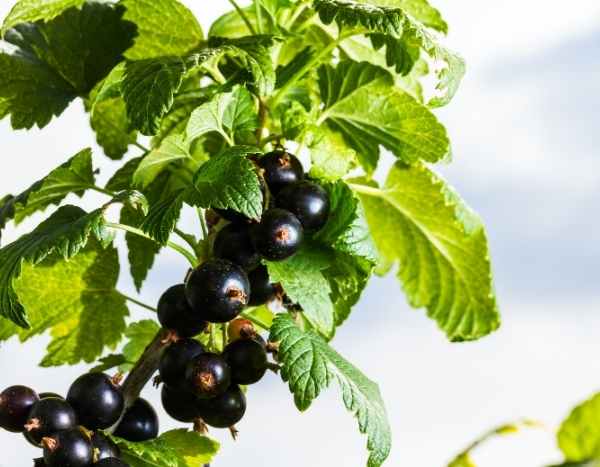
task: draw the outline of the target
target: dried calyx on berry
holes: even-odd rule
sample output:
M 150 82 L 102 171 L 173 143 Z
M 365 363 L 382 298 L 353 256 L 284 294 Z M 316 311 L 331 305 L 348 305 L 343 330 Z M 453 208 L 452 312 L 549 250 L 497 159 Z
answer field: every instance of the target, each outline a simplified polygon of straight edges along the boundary
M 204 348 L 197 340 L 186 338 L 173 343 L 163 352 L 159 364 L 159 373 L 161 382 L 172 387 L 183 387 L 185 383 L 185 374 L 188 363 L 197 356 L 205 352 Z
M 284 150 L 277 150 L 266 154 L 258 159 L 258 165 L 263 171 L 263 176 L 271 193 L 276 194 L 287 185 L 297 182 L 303 179 L 304 175 L 304 171 L 301 162 L 292 154 Z
M 32 442 L 39 445 L 44 437 L 49 436 L 61 430 L 68 430 L 76 427 L 78 422 L 76 413 L 72 406 L 65 400 L 57 398 L 46 398 L 38 401 L 32 407 L 27 421 L 25 427 Z
M 93 447 L 89 436 L 85 431 L 78 428 L 70 429 L 56 432 L 50 436 L 42 438 L 42 443 L 44 454 L 44 461 L 48 467 L 87 467 L 93 463 Z
M 249 320 L 244 318 L 237 318 L 229 323 L 227 331 L 229 341 L 232 342 L 241 339 L 254 338 L 257 334 L 256 330 L 253 323 Z
M 164 293 L 159 300 L 157 311 L 159 321 L 164 328 L 174 331 L 178 337 L 192 337 L 198 334 L 205 329 L 207 324 L 198 311 L 191 308 L 186 298 L 184 284 L 180 284 L 171 287 Z
M 304 236 L 304 230 L 298 218 L 288 211 L 277 208 L 273 208 L 266 211 L 263 215 L 260 223 L 252 226 L 251 231 L 252 240 L 255 247 L 262 257 L 270 261 L 280 261 L 292 256 L 298 251 L 302 243 Z
M 24 426 L 29 416 L 30 411 L 33 406 L 40 398 L 35 391 L 25 386 L 18 386 L 12 386 L 4 390 L 0 395 L 0 427 L 8 431 L 17 433 L 24 431 Z
M 188 389 L 200 398 L 210 398 L 215 397 L 225 392 L 231 383 L 231 369 L 223 357 L 213 353 L 204 353 L 196 357 L 189 362 L 186 372 L 186 378 Z

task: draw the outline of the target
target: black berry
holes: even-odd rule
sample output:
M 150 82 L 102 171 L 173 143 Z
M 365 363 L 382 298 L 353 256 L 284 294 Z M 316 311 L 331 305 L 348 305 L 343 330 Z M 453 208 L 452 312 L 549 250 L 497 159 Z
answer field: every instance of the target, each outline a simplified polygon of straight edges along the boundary
M 231 369 L 222 356 L 210 353 L 204 353 L 191 360 L 187 367 L 186 376 L 188 387 L 198 398 L 209 398 L 217 396 L 225 392 L 231 383 Z
M 63 400 L 65 399 L 61 396 L 55 393 L 49 392 L 39 393 L 39 399 L 54 398 L 55 398 Z M 23 433 L 23 434 L 26 440 L 31 444 L 36 447 L 41 447 L 40 443 L 36 442 L 32 437 L 31 433 L 26 430 Z
M 67 395 L 67 400 L 75 410 L 82 425 L 91 430 L 104 429 L 113 425 L 120 417 L 124 407 L 124 398 L 121 388 L 108 375 L 101 373 L 88 373 L 77 378 L 70 388 Z
M 95 467 L 129 467 L 129 464 L 128 464 L 117 458 L 107 458 L 93 464 L 94 466 Z
M 42 392 L 44 393 L 39 393 L 39 397 L 40 399 L 51 398 L 55 398 L 64 399 L 64 397 L 56 393 L 50 392 Z
M 93 447 L 88 435 L 78 428 L 73 428 L 68 430 L 59 431 L 48 437 L 44 437 L 42 441 L 45 462 L 48 467 L 87 467 L 91 465 L 93 461 Z
M 218 258 L 226 259 L 249 271 L 258 266 L 260 262 L 260 256 L 254 247 L 251 240 L 249 230 L 249 225 L 245 225 L 234 223 L 228 225 L 219 231 L 214 241 L 213 250 L 214 255 Z
M 34 467 L 46 467 L 46 464 L 43 458 L 35 458 L 37 459 L 33 459 L 34 465 Z
M 55 398 L 46 398 L 40 400 L 33 405 L 29 414 L 29 418 L 25 424 L 25 428 L 28 432 L 28 438 L 35 444 L 39 445 L 44 437 L 49 436 L 59 431 L 73 429 L 77 424 L 77 417 L 75 411 L 71 405 L 63 399 Z
M 100 460 L 108 458 L 116 458 L 120 457 L 120 450 L 118 446 L 106 436 L 97 430 L 92 436 L 91 440 L 93 448 L 97 453 L 97 459 Z
M 205 352 L 202 345 L 194 339 L 187 339 L 181 339 L 176 342 L 171 344 L 163 353 L 160 360 L 159 367 L 160 380 L 167 385 L 174 387 L 181 387 L 185 380 L 185 374 L 188 363 L 195 357 Z
M 305 180 L 286 187 L 278 194 L 276 201 L 276 205 L 293 213 L 300 221 L 303 227 L 307 231 L 316 231 L 322 228 L 326 223 L 328 219 L 330 211 L 330 203 L 328 193 L 319 185 L 313 182 Z
M 4 390 L 0 395 L 0 427 L 12 432 L 23 432 L 25 424 L 29 416 L 29 413 L 32 407 L 39 399 L 37 393 L 28 387 L 22 386 L 13 386 Z
M 201 401 L 200 408 L 200 414 L 203 421 L 207 424 L 216 428 L 226 428 L 231 427 L 240 421 L 244 416 L 246 409 L 246 400 L 245 396 L 241 390 L 237 385 L 233 385 L 223 394 L 215 398 Z
M 234 383 L 245 385 L 253 384 L 261 380 L 267 369 L 268 361 L 265 347 L 257 341 L 253 339 L 241 339 L 231 343 L 224 349 L 223 356 L 227 362 L 231 369 L 231 378 Z
M 248 222 L 248 218 L 242 214 L 232 209 L 214 209 L 215 212 L 222 218 L 228 221 L 232 222 L 241 223 Z
M 181 284 L 169 288 L 160 298 L 157 311 L 159 321 L 164 328 L 173 330 L 177 333 L 179 337 L 192 337 L 203 331 L 206 327 L 206 323 L 202 318 L 199 313 L 194 311 L 190 306 L 185 296 L 185 285 Z
M 158 436 L 159 428 L 159 422 L 158 417 L 153 407 L 144 399 L 138 398 L 126 411 L 118 425 L 116 430 L 115 435 L 126 440 L 134 442 L 140 442 L 153 439 Z
M 267 154 L 258 159 L 258 164 L 264 171 L 264 178 L 272 194 L 276 194 L 283 188 L 288 185 L 302 180 L 304 176 L 304 171 L 301 162 L 293 155 L 285 151 L 278 150 Z
M 266 303 L 274 299 L 277 295 L 279 291 L 277 285 L 270 282 L 268 271 L 265 265 L 261 265 L 251 272 L 248 275 L 251 293 L 249 303 L 250 306 L 258 306 Z
M 199 400 L 195 395 L 189 392 L 163 385 L 161 393 L 161 399 L 164 410 L 171 418 L 184 423 L 190 423 L 199 417 L 199 407 L 198 409 Z
M 252 226 L 251 230 L 253 243 L 255 247 L 264 258 L 271 261 L 278 261 L 283 260 L 295 254 L 300 247 L 303 239 L 303 228 L 298 218 L 288 211 L 277 208 L 273 208 L 268 210 L 264 213 L 260 223 Z
M 203 316 L 208 322 L 219 323 L 228 322 L 237 316 L 248 303 L 250 292 L 248 277 L 242 268 L 227 260 L 215 259 L 203 263 L 190 274 L 185 289 L 187 299 L 193 309 Z

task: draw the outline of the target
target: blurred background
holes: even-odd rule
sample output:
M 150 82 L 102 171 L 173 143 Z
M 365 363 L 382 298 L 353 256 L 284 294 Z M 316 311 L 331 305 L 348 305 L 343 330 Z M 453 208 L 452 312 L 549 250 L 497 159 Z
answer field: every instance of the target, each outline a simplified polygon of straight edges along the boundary
M 498 333 L 470 344 L 450 344 L 421 310 L 410 309 L 394 277 L 374 280 L 345 326 L 339 330 L 333 346 L 380 384 L 394 431 L 394 445 L 388 466 L 442 467 L 478 435 L 493 426 L 526 416 L 543 421 L 553 430 L 571 407 L 600 389 L 600 216 L 600 3 L 593 0 L 578 0 L 576 4 L 553 1 L 452 2 L 441 0 L 431 2 L 441 9 L 451 27 L 448 44 L 467 58 L 468 74 L 452 105 L 437 113 L 451 134 L 455 156 L 452 165 L 437 167 L 487 223 L 503 324 Z M 365 442 L 334 387 L 316 401 L 309 411 L 299 415 L 286 386 L 271 374 L 250 391 L 248 414 L 239 426 L 241 437 L 233 444 L 226 432 L 213 430 L 212 434 L 224 442 L 214 467 L 261 467 L 267 465 L 294 467 L 365 466 Z M 79 101 L 42 131 L 12 132 L 7 119 L 0 123 L 0 194 L 19 192 L 84 147 L 93 145 L 103 181 L 118 167 L 101 156 Z M 23 347 L 13 339 L 0 348 L 0 386 L 27 384 L 44 391 L 66 392 L 71 381 L 88 367 L 37 368 L 49 339 L 41 336 Z M 552 432 L 541 430 L 492 441 L 473 456 L 481 467 L 540 467 L 561 460 Z M 161 255 L 142 292 L 142 300 L 154 304 L 164 289 L 181 280 L 186 268 L 185 260 L 168 253 Z M 29 467 L 36 451 L 14 435 L 0 431 L 0 467 Z M 211 21 L 230 7 L 227 1 L 186 1 L 207 29 Z M 133 293 L 124 255 L 120 288 Z M 151 388 L 143 393 L 160 410 L 159 393 Z M 14 1 L 0 1 L 0 16 L 5 17 Z M 132 320 L 152 317 L 142 310 L 132 310 Z M 27 232 L 43 215 L 23 224 L 18 232 Z M 162 416 L 162 430 L 177 426 Z M 95 206 L 99 199 L 85 197 L 84 206 Z M 8 228 L 6 242 L 16 238 L 17 232 Z M 197 229 L 189 215 L 190 229 Z

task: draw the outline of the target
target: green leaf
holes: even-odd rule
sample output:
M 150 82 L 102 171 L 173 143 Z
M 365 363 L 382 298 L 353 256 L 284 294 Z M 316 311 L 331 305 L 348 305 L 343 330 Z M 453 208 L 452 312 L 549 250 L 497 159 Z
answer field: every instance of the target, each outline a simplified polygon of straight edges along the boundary
M 279 360 L 282 365 L 281 373 L 283 380 L 288 382 L 297 407 L 302 411 L 308 409 L 312 402 L 333 381 L 338 381 L 346 408 L 354 414 L 358 420 L 360 432 L 368 435 L 368 447 L 370 454 L 367 465 L 371 467 L 381 466 L 388 456 L 391 448 L 391 432 L 384 404 L 378 386 L 370 380 L 334 350 L 320 337 L 311 331 L 303 332 L 288 315 L 281 314 L 276 317 L 272 326 L 270 340 L 279 343 Z
M 335 181 L 347 175 L 349 171 L 356 167 L 358 158 L 355 150 L 348 146 L 342 135 L 338 132 L 332 130 L 326 126 L 322 126 L 315 129 L 311 142 L 309 146 L 312 163 L 310 171 L 310 176 L 328 181 Z
M 186 130 L 187 140 L 191 141 L 205 134 L 212 132 L 217 132 L 231 145 L 235 144 L 236 135 L 246 136 L 258 127 L 258 118 L 255 104 L 249 92 L 241 86 L 235 86 L 231 92 L 217 94 L 208 102 L 195 109 L 190 117 Z
M 136 60 L 168 56 L 185 55 L 200 44 L 203 38 L 202 28 L 191 11 L 177 0 L 123 0 L 119 2 L 127 9 L 123 19 L 131 21 L 137 25 L 138 31 L 134 46 L 126 52 L 127 59 Z
M 189 150 L 189 144 L 182 135 L 173 135 L 166 138 L 157 149 L 153 150 L 144 157 L 133 175 L 133 183 L 137 186 L 145 187 L 152 183 L 159 174 L 172 162 L 185 159 L 190 157 Z
M 36 22 L 40 20 L 47 21 L 51 20 L 66 10 L 72 7 L 81 7 L 85 2 L 85 0 L 19 0 L 13 7 L 4 21 L 1 32 L 3 35 L 10 29 L 21 23 Z
M 146 348 L 153 340 L 160 329 L 160 326 L 153 320 L 148 319 L 136 322 L 130 324 L 125 331 L 125 337 L 129 339 L 123 350 L 123 355 L 125 358 L 125 362 L 120 365 L 120 370 L 124 372 L 130 371 L 141 356 Z
M 453 461 L 452 460 L 448 466 L 449 467 L 477 467 L 475 463 L 473 461 L 470 455 L 470 453 L 464 453 L 456 457 Z
M 90 369 L 90 372 L 95 372 L 102 373 L 117 367 L 126 362 L 125 357 L 121 354 L 110 354 L 106 356 L 99 359 L 98 360 L 99 363 L 97 365 Z
M 428 316 L 435 320 L 451 341 L 464 341 L 478 339 L 496 330 L 501 324 L 494 292 L 486 233 L 480 219 L 442 179 L 423 165 L 407 166 L 398 162 L 392 167 L 384 187 L 380 189 L 366 184 L 355 184 L 351 187 L 359 194 L 364 206 L 369 227 L 383 261 L 400 264 L 398 275 L 410 303 L 413 307 L 427 307 Z
M 106 189 L 117 192 L 134 188 L 133 179 L 133 175 L 144 157 L 138 157 L 129 160 L 120 168 L 116 171 L 106 184 Z
M 114 160 L 120 159 L 127 153 L 129 145 L 136 143 L 137 139 L 137 132 L 130 130 L 127 115 L 125 103 L 121 97 L 103 100 L 95 103 L 94 110 L 90 115 L 90 124 L 95 133 L 98 145 L 102 147 L 106 156 Z
M 53 116 L 60 115 L 71 101 L 78 96 L 85 96 L 122 59 L 122 53 L 132 44 L 135 31 L 134 25 L 121 19 L 123 9 L 114 5 L 93 2 L 84 4 L 81 9 L 73 8 L 67 10 L 47 23 L 20 24 L 6 32 L 4 39 L 11 44 L 0 43 L 0 119 L 10 114 L 13 129 L 30 128 L 34 125 L 45 126 Z
M 445 129 L 431 112 L 408 94 L 395 87 L 392 76 L 385 70 L 365 62 L 343 61 L 334 68 L 328 64 L 319 68 L 319 84 L 325 108 L 317 124 L 327 123 L 331 128 L 340 132 L 348 143 L 358 154 L 361 163 L 367 172 L 371 173 L 376 167 L 379 155 L 379 146 L 381 145 L 393 152 L 395 156 L 407 163 L 413 163 L 419 160 L 435 162 L 448 157 L 450 150 L 450 145 Z
M 588 400 L 574 408 L 567 418 L 561 425 L 557 435 L 558 444 L 567 461 L 579 462 L 594 459 L 600 459 L 600 392 Z
M 119 264 L 117 251 L 113 246 L 103 250 L 98 241 L 92 240 L 79 254 L 68 261 L 64 261 L 60 255 L 54 254 L 36 266 L 28 263 L 23 265 L 21 276 L 15 283 L 15 288 L 18 299 L 27 312 L 31 323 L 31 329 L 23 330 L 5 320 L 0 323 L 1 333 L 5 339 L 16 333 L 23 342 L 49 330 L 52 337 L 47 354 L 41 362 L 41 366 L 52 366 L 95 361 L 106 348 L 114 349 L 120 340 L 125 328 L 125 318 L 128 314 L 125 300 L 115 289 L 119 273 Z
M 334 312 L 333 304 L 330 297 L 331 287 L 323 272 L 330 264 L 330 258 L 327 251 L 304 246 L 298 253 L 284 261 L 266 263 L 269 273 L 272 282 L 281 284 L 287 295 L 293 302 L 299 304 L 303 311 L 303 315 L 318 332 L 327 339 L 331 339 L 335 333 Z
M 91 149 L 87 148 L 79 152 L 68 161 L 52 171 L 44 178 L 36 182 L 28 189 L 15 197 L 7 197 L 0 201 L 0 224 L 4 225 L 8 221 L 14 219 L 17 224 L 36 212 L 45 210 L 49 205 L 59 205 L 67 195 L 73 193 L 79 196 L 83 195 L 84 191 L 94 185 L 95 181 L 92 164 L 92 156 Z
M 200 167 L 194 177 L 193 186 L 188 189 L 185 200 L 192 205 L 207 208 L 232 209 L 243 214 L 251 219 L 259 219 L 262 213 L 263 205 L 263 196 L 256 167 L 246 155 L 260 152 L 257 148 L 242 146 L 236 146 L 227 150 L 211 159 Z
M 167 431 L 154 440 L 141 442 L 130 442 L 113 436 L 112 439 L 117 443 L 121 450 L 123 459 L 133 467 L 197 467 L 204 464 L 210 463 L 213 458 L 220 448 L 219 443 L 201 434 L 183 429 Z
M 67 260 L 76 255 L 87 243 L 89 237 L 92 233 L 99 239 L 104 239 L 106 235 L 103 228 L 104 219 L 102 209 L 88 213 L 75 206 L 65 206 L 60 208 L 30 233 L 23 236 L 14 242 L 0 249 L 0 315 L 8 318 L 21 327 L 29 328 L 26 309 L 18 298 L 14 288 L 15 280 L 22 274 L 22 265 L 24 261 L 36 265 L 55 252 Z
M 186 196 L 185 190 L 179 190 L 168 193 L 157 202 L 151 205 L 149 212 L 142 222 L 140 228 L 158 242 L 162 245 L 166 245 L 171 234 L 175 228 L 179 219 L 184 200 Z
M 448 30 L 448 25 L 443 18 L 441 13 L 426 0 L 362 0 L 368 3 L 380 6 L 393 7 L 401 8 L 415 19 L 425 25 L 442 33 L 447 34 Z

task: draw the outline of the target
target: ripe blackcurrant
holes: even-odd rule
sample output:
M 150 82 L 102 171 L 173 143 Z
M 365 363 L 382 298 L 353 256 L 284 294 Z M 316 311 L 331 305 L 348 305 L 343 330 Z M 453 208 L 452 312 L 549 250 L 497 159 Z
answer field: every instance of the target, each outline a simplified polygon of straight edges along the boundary
M 216 428 L 226 428 L 231 427 L 240 421 L 244 416 L 246 409 L 246 400 L 245 396 L 238 385 L 232 385 L 225 393 L 215 398 L 201 401 L 200 408 L 200 416 L 205 423 Z
M 117 458 L 106 458 L 92 465 L 95 467 L 129 467 L 129 464 L 128 464 L 121 460 Z
M 242 214 L 232 209 L 214 209 L 215 212 L 222 218 L 228 221 L 232 222 L 241 223 L 248 222 L 248 218 Z
M 250 287 L 247 275 L 242 268 L 227 260 L 215 259 L 203 263 L 191 273 L 186 284 L 186 296 L 193 309 L 209 322 L 218 323 L 228 322 L 237 316 L 248 303 L 250 292 Z
M 293 155 L 285 151 L 278 150 L 267 154 L 258 159 L 258 164 L 264 171 L 264 178 L 270 190 L 273 194 L 277 194 L 282 188 L 292 183 L 302 180 L 304 176 L 304 171 L 301 162 Z
M 225 392 L 231 383 L 231 369 L 222 356 L 210 353 L 204 353 L 196 357 L 189 362 L 186 372 L 186 378 L 189 389 L 199 398 L 209 398 L 217 396 Z
M 97 430 L 92 436 L 91 441 L 93 447 L 97 454 L 97 459 L 100 460 L 108 458 L 116 458 L 120 457 L 120 450 L 118 446 L 106 436 Z
M 328 219 L 330 210 L 330 205 L 329 196 L 326 190 L 316 183 L 305 180 L 288 186 L 279 193 L 276 200 L 276 205 L 293 213 L 300 221 L 303 227 L 307 231 L 316 231 L 322 228 L 326 223 Z
M 40 400 L 48 398 L 56 398 L 61 400 L 65 399 L 61 396 L 55 393 L 49 392 L 39 393 L 39 398 Z M 41 447 L 40 443 L 35 441 L 33 438 L 31 433 L 26 430 L 23 433 L 23 434 L 26 440 L 31 444 L 36 447 Z
M 43 458 L 35 458 L 37 459 L 33 459 L 34 465 L 34 467 L 47 467 L 45 462 Z
M 179 337 L 192 337 L 198 334 L 205 329 L 206 323 L 198 312 L 194 311 L 190 306 L 185 296 L 185 285 L 179 284 L 168 289 L 161 297 L 158 304 L 157 312 L 159 321 L 164 328 L 174 330 Z
M 251 306 L 258 306 L 266 303 L 274 299 L 277 295 L 279 291 L 277 285 L 270 282 L 268 271 L 265 265 L 261 265 L 248 274 L 251 292 L 249 304 Z
M 115 432 L 115 435 L 126 440 L 134 442 L 140 442 L 153 439 L 158 436 L 159 428 L 159 422 L 158 417 L 153 407 L 144 399 L 138 398 L 125 412 Z
M 251 240 L 249 230 L 249 225 L 245 225 L 232 223 L 220 230 L 217 235 L 213 247 L 214 255 L 218 258 L 226 259 L 236 264 L 248 272 L 260 264 L 260 256 L 254 247 Z
M 77 424 L 77 417 L 75 411 L 71 405 L 63 399 L 55 398 L 46 398 L 40 400 L 33 405 L 29 414 L 29 418 L 25 424 L 25 428 L 28 432 L 28 438 L 35 444 L 39 445 L 44 437 L 49 436 L 59 431 L 73 429 Z
M 39 397 L 40 399 L 51 398 L 55 398 L 64 399 L 64 397 L 56 393 L 50 392 L 42 392 L 44 393 L 39 393 Z
M 23 432 L 25 424 L 28 418 L 31 407 L 40 399 L 34 390 L 24 386 L 13 386 L 4 390 L 0 395 L 0 427 L 12 432 Z
M 205 352 L 202 345 L 194 339 L 183 339 L 171 344 L 163 353 L 160 360 L 159 367 L 160 380 L 165 384 L 174 387 L 181 387 L 184 383 L 187 364 L 195 357 Z
M 42 443 L 44 450 L 44 460 L 48 467 L 87 467 L 93 463 L 93 447 L 88 435 L 79 428 L 72 428 L 72 429 L 60 431 L 55 433 L 51 436 L 43 438 Z
M 199 402 L 198 398 L 190 392 L 163 385 L 161 393 L 161 399 L 164 410 L 170 417 L 178 421 L 186 423 L 191 423 L 200 416 L 198 406 Z
M 298 218 L 288 211 L 282 209 L 274 208 L 268 210 L 264 213 L 260 223 L 252 226 L 251 232 L 253 244 L 260 254 L 266 259 L 272 261 L 278 261 L 283 260 L 295 254 L 300 247 L 304 236 L 302 226 Z
M 227 330 L 229 341 L 232 342 L 241 339 L 254 338 L 257 334 L 256 330 L 252 322 L 247 319 L 243 318 L 238 318 L 229 323 Z
M 120 417 L 124 407 L 124 399 L 121 387 L 112 380 L 108 375 L 101 373 L 88 373 L 77 378 L 70 388 L 67 395 L 67 400 L 75 410 L 82 425 L 91 430 L 104 429 L 113 425 Z
M 265 347 L 257 341 L 253 339 L 240 339 L 229 344 L 223 351 L 223 356 L 227 362 L 231 369 L 231 378 L 234 383 L 245 385 L 253 384 L 261 380 L 267 369 L 268 361 Z

